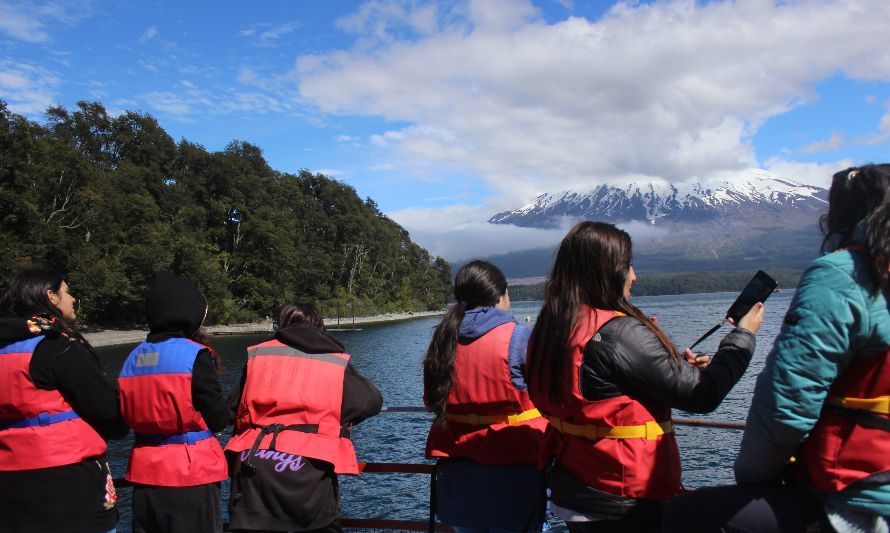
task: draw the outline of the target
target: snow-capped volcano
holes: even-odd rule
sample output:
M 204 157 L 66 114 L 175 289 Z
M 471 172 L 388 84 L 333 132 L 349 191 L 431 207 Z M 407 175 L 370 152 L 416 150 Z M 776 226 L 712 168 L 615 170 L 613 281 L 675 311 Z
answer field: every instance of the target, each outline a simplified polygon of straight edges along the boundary
M 494 215 L 488 222 L 531 227 L 556 227 L 566 218 L 599 220 L 613 222 L 645 221 L 656 225 L 663 222 L 686 224 L 724 220 L 730 222 L 745 219 L 759 226 L 768 225 L 797 226 L 812 222 L 812 218 L 826 209 L 827 190 L 793 181 L 763 170 L 753 169 L 733 176 L 701 183 L 635 182 L 600 184 L 586 191 L 566 191 L 542 194 L 529 203 L 516 209 Z

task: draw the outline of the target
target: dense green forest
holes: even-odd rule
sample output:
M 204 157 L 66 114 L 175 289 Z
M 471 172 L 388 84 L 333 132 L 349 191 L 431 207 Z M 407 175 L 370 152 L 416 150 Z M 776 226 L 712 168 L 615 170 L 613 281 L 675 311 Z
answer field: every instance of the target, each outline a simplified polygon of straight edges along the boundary
M 49 264 L 67 272 L 81 319 L 94 324 L 144 323 L 144 294 L 155 270 L 170 269 L 196 282 L 208 298 L 211 323 L 247 321 L 273 315 L 282 304 L 296 300 L 317 302 L 328 316 L 338 309 L 358 315 L 389 311 L 439 309 L 450 294 L 450 265 L 412 242 L 407 231 L 382 214 L 372 199 L 361 200 L 351 186 L 305 170 L 295 175 L 271 170 L 258 146 L 235 140 L 218 153 L 186 140 L 175 142 L 152 116 L 131 111 L 112 117 L 100 103 L 80 102 L 72 112 L 58 106 L 48 109 L 44 125 L 12 113 L 0 100 L 0 277 L 5 279 L 20 267 L 35 263 Z
M 632 288 L 632 295 L 639 296 L 741 291 L 754 275 L 754 271 L 744 271 L 740 272 L 696 272 L 674 273 L 640 273 Z M 530 285 L 509 286 L 511 301 L 542 300 L 544 283 Z M 776 280 L 780 289 L 796 287 L 803 271 L 791 269 L 768 270 L 768 274 Z

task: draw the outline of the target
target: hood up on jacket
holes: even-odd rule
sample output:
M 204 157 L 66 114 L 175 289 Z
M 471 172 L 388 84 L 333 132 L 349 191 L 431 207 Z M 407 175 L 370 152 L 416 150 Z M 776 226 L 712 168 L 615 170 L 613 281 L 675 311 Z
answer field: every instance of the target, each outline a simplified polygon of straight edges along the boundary
M 469 342 L 478 338 L 484 335 L 493 329 L 506 323 L 515 322 L 514 317 L 510 313 L 494 307 L 482 307 L 467 310 L 458 330 L 458 337 L 461 342 Z
M 185 338 L 190 338 L 197 332 L 205 320 L 208 308 L 206 300 L 200 291 L 190 282 L 169 271 L 161 271 L 156 274 L 148 294 L 146 304 L 146 311 L 147 319 L 150 330 L 149 337 L 153 340 L 176 337 Z
M 309 354 L 332 353 L 345 353 L 346 349 L 338 340 L 323 330 L 304 324 L 293 324 L 280 329 L 275 333 L 274 338 L 283 343 Z

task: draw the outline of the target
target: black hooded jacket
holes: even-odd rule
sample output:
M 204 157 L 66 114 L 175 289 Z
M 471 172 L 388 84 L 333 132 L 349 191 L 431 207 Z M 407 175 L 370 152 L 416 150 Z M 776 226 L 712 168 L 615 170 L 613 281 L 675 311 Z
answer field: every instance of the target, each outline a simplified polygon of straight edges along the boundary
M 274 464 L 267 461 L 255 461 L 258 471 L 255 476 L 241 477 L 241 459 L 238 454 L 227 453 L 232 481 L 232 499 L 230 503 L 230 527 L 234 530 L 282 530 L 299 531 L 322 530 L 336 521 L 339 515 L 337 477 L 330 463 L 303 457 L 304 465 L 298 472 L 279 474 L 274 469 Z M 382 407 L 382 397 L 376 387 L 358 373 L 352 365 L 348 363 L 344 376 L 341 412 L 341 425 L 345 427 L 356 424 L 378 413 Z M 345 353 L 345 348 L 338 340 L 319 329 L 304 325 L 293 325 L 277 330 L 274 339 L 306 353 Z M 233 411 L 240 402 L 248 369 L 245 364 L 239 389 L 233 392 L 231 399 Z
M 168 271 L 162 271 L 157 273 L 148 295 L 146 303 L 147 320 L 150 330 L 146 341 L 156 343 L 173 338 L 181 338 L 194 339 L 205 319 L 207 311 L 207 301 L 196 287 L 184 279 Z M 223 396 L 218 377 L 217 365 L 210 350 L 201 350 L 194 363 L 192 375 L 192 400 L 196 410 L 200 412 L 209 429 L 214 432 L 218 432 L 231 424 L 232 416 L 228 406 L 227 399 Z
M 104 457 L 87 459 L 73 464 L 43 469 L 0 472 L 0 530 L 11 533 L 48 532 L 72 533 L 106 531 L 114 527 L 117 520 L 116 507 L 106 508 L 108 468 Z M 99 357 L 85 342 L 54 325 L 41 332 L 46 337 L 35 347 L 28 371 L 35 385 L 43 390 L 58 390 L 78 415 L 88 423 L 105 439 L 122 439 L 129 431 L 118 411 L 118 390 L 115 383 L 106 378 Z M 28 326 L 28 317 L 5 317 L 0 319 L 0 346 L 34 337 Z

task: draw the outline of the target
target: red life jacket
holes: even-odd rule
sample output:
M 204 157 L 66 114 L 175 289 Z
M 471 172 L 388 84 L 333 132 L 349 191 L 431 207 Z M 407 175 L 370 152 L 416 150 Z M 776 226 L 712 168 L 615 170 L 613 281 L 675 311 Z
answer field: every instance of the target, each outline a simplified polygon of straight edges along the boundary
M 29 374 L 30 363 L 34 351 L 44 336 L 38 336 L 25 340 L 0 346 L 0 471 L 17 471 L 49 468 L 77 463 L 85 459 L 102 455 L 107 450 L 106 442 L 90 425 L 77 415 L 58 390 L 43 390 L 35 386 Z
M 570 363 L 566 368 L 563 405 L 553 402 L 549 393 L 549 376 L 545 375 L 540 379 L 541 386 L 532 393 L 532 400 L 549 419 L 548 440 L 556 460 L 576 477 L 589 486 L 608 493 L 631 498 L 665 499 L 676 495 L 680 489 L 680 457 L 673 431 L 670 407 L 646 405 L 627 395 L 595 401 L 585 399 L 581 391 L 580 375 L 584 348 L 604 324 L 619 314 L 614 311 L 598 310 L 584 307 L 571 342 Z M 530 352 L 531 366 L 535 355 Z
M 125 478 L 139 484 L 176 487 L 194 486 L 221 481 L 228 477 L 226 462 L 220 444 L 206 425 L 200 413 L 195 409 L 192 398 L 192 371 L 197 354 L 208 347 L 186 339 L 174 338 L 157 343 L 144 342 L 131 352 L 119 374 L 120 408 L 124 419 L 136 434 Z
M 336 474 L 358 474 L 358 464 L 348 428 L 341 428 L 341 415 L 344 375 L 350 356 L 344 353 L 309 354 L 275 340 L 270 341 L 248 348 L 247 374 L 236 416 L 235 434 L 226 447 L 226 451 L 243 452 L 250 449 L 248 456 L 260 449 L 271 449 L 325 461 L 333 465 Z
M 831 387 L 824 409 L 814 429 L 804 445 L 803 458 L 813 487 L 820 491 L 839 492 L 855 482 L 873 475 L 890 471 L 890 349 L 882 353 L 856 359 L 843 372 Z
M 498 326 L 469 344 L 458 344 L 455 350 L 453 386 L 446 401 L 446 424 L 432 426 L 427 440 L 426 457 L 468 457 L 481 464 L 537 463 L 542 455 L 544 438 L 547 422 L 535 408 L 527 392 L 516 389 L 511 379 L 508 357 L 509 345 L 516 324 L 511 322 Z

